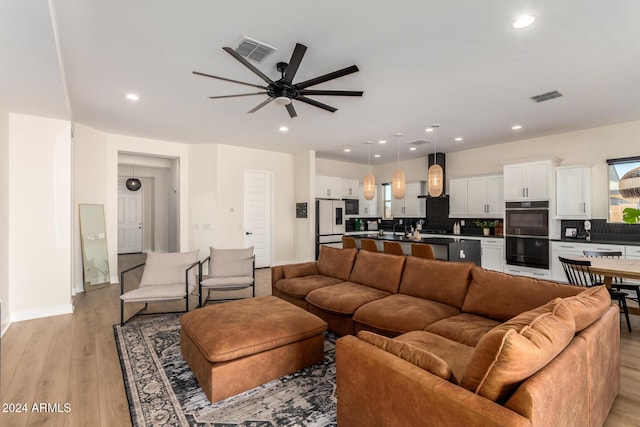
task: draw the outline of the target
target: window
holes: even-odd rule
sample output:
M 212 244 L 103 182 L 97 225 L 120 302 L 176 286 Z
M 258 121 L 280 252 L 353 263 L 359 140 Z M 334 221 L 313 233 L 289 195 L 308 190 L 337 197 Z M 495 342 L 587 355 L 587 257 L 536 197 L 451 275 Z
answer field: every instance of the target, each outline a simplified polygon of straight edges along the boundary
M 383 214 L 384 218 L 388 218 L 387 219 L 392 217 L 391 210 L 391 202 L 392 194 L 391 187 L 390 183 L 382 183 L 384 198 L 384 205 L 383 203 L 384 210 Z
M 629 158 L 608 159 L 608 186 L 609 196 L 608 201 L 609 205 L 608 214 L 608 218 L 609 222 L 623 222 L 622 217 L 624 208 L 638 208 L 640 197 L 640 157 L 627 157 Z M 621 193 L 620 181 L 624 178 L 627 183 L 623 183 Z

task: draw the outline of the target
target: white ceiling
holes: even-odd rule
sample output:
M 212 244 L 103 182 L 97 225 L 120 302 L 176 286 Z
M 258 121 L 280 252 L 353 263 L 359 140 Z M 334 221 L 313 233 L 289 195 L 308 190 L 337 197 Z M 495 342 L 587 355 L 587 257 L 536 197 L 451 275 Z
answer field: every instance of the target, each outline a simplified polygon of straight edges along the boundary
M 396 161 L 399 139 L 402 160 L 432 153 L 434 144 L 424 144 L 411 153 L 404 142 L 434 138 L 423 131 L 426 126 L 438 122 L 437 149 L 446 152 L 640 119 L 640 2 L 636 0 L 545 0 L 367 1 L 363 0 L 307 2 L 293 0 L 247 1 L 192 0 L 184 2 L 165 0 L 56 0 L 42 1 L 6 0 L 0 2 L 0 103 L 11 111 L 68 119 L 111 133 L 191 143 L 220 143 L 288 152 L 315 149 L 320 157 L 367 163 L 367 140 L 388 139 L 387 145 L 372 144 L 372 153 L 383 154 L 376 164 Z M 312 88 L 319 89 L 364 90 L 363 98 L 317 96 L 316 100 L 339 108 L 334 114 L 295 101 L 298 117 L 291 120 L 284 107 L 272 103 L 253 114 L 245 113 L 266 98 L 259 96 L 212 100 L 208 96 L 255 92 L 246 86 L 192 75 L 193 70 L 258 84 L 263 82 L 221 48 L 234 47 L 245 35 L 276 47 L 278 51 L 257 68 L 277 80 L 276 61 L 288 61 L 297 41 L 309 47 L 293 83 L 356 64 L 361 71 Z M 522 13 L 534 14 L 538 20 L 527 30 L 511 30 L 511 22 Z M 565 96 L 538 105 L 528 97 L 557 89 Z M 141 95 L 137 104 L 124 99 L 128 91 Z M 280 125 L 289 126 L 289 133 L 278 132 Z M 523 130 L 510 130 L 513 124 L 522 124 Z M 353 146 L 350 153 L 342 152 L 345 145 Z

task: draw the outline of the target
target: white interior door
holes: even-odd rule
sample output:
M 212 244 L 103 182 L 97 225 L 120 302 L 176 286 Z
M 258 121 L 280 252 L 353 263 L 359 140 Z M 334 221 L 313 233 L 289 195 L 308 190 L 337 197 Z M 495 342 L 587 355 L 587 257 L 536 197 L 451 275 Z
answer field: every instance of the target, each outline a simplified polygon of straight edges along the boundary
M 258 171 L 245 171 L 244 178 L 244 212 L 245 234 L 245 246 L 254 246 L 254 251 L 256 259 L 256 268 L 269 267 L 271 264 L 271 184 L 272 178 L 271 173 Z
M 127 189 L 122 182 L 118 187 L 118 254 L 142 252 L 143 222 L 143 211 L 142 207 L 143 201 L 143 188 L 134 192 Z

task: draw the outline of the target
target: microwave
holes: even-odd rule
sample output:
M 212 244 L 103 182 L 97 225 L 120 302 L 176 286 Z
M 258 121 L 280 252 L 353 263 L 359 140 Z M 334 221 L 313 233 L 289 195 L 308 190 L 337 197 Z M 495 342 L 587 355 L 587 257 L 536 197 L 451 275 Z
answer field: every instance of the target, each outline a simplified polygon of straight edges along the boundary
M 345 215 L 359 215 L 359 200 L 357 199 L 344 199 L 345 205 Z

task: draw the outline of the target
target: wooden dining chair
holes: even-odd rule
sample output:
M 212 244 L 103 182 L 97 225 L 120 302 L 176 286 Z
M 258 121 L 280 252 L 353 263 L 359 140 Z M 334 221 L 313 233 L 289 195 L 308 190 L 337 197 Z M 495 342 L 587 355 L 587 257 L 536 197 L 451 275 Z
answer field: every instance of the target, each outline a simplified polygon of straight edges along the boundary
M 402 248 L 402 246 L 397 242 L 392 242 L 384 241 L 383 243 L 383 247 L 384 253 L 395 255 L 404 255 Z
M 432 246 L 427 244 L 423 244 L 411 243 L 411 255 L 417 257 L 431 259 L 436 259 Z
M 626 283 L 619 277 L 614 277 L 611 286 L 614 289 L 621 291 L 635 291 L 636 297 L 634 298 L 630 296 L 631 294 L 626 292 L 622 292 L 627 294 L 628 299 L 634 300 L 640 304 L 640 284 Z M 622 252 L 618 251 L 583 251 L 584 256 L 589 257 L 619 258 L 623 257 L 622 256 Z M 600 276 L 596 275 L 595 276 L 598 282 L 602 283 L 604 282 L 604 278 Z
M 577 260 L 560 257 L 558 257 L 561 263 L 569 283 L 573 285 L 588 287 L 602 285 L 602 283 L 597 283 L 597 275 L 595 275 L 590 271 L 591 262 L 587 260 Z M 626 294 L 622 292 L 612 289 L 608 289 L 612 300 L 616 300 L 621 308 L 625 316 L 629 332 L 631 332 L 631 328 L 628 309 L 626 301 Z
M 377 245 L 374 239 L 361 239 L 361 250 L 369 251 L 374 252 L 378 252 Z
M 349 248 L 357 248 L 356 242 L 354 238 L 350 237 L 343 237 L 342 240 L 343 247 L 344 249 Z

